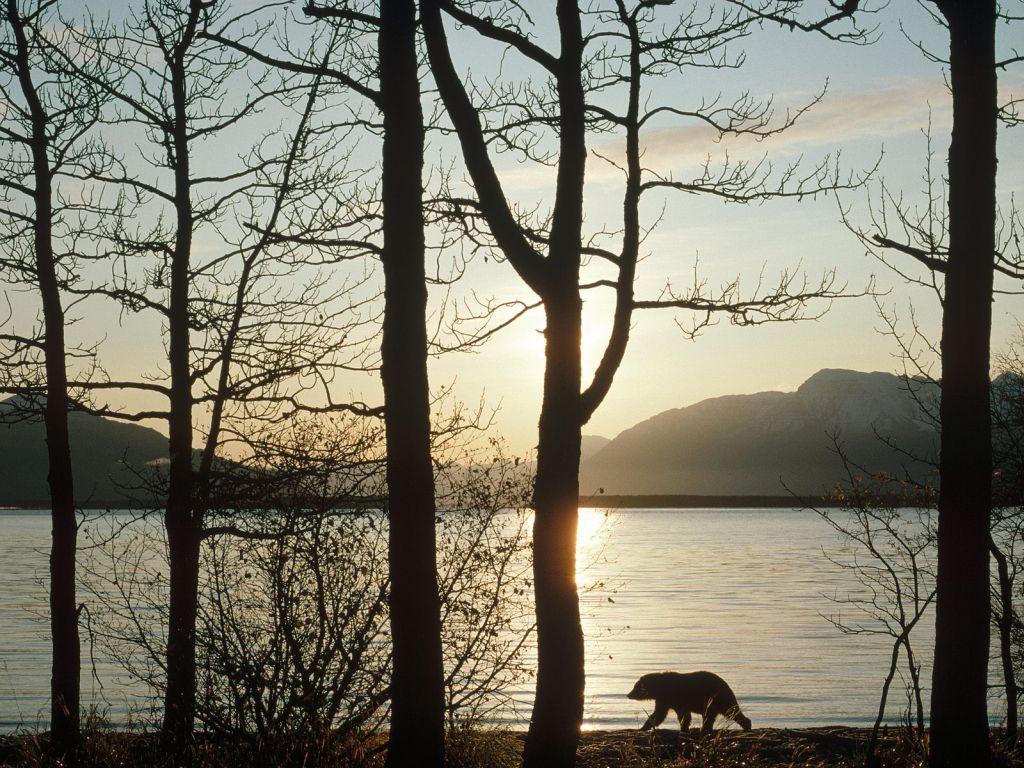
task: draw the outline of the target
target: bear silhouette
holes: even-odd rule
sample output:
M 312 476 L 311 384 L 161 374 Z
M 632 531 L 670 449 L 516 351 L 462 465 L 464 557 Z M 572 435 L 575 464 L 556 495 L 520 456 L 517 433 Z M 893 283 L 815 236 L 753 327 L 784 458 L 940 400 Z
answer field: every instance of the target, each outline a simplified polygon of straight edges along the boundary
M 655 709 L 640 730 L 648 730 L 662 724 L 670 710 L 675 710 L 682 730 L 689 730 L 692 712 L 703 717 L 701 735 L 711 733 L 716 718 L 721 715 L 737 723 L 746 731 L 751 730 L 751 721 L 741 711 L 734 693 L 728 684 L 719 676 L 707 671 L 684 673 L 668 671 L 644 675 L 636 683 L 628 695 L 633 700 L 655 700 Z

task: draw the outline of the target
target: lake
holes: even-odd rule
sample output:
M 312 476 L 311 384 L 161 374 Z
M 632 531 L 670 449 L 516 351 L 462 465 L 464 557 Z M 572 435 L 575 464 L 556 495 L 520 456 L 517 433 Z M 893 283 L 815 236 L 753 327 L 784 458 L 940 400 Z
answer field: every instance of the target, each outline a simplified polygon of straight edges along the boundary
M 730 683 L 755 727 L 795 727 L 828 724 L 863 725 L 872 723 L 891 646 L 887 637 L 842 634 L 825 618 L 837 610 L 828 598 L 859 591 L 854 577 L 824 556 L 840 549 L 836 532 L 814 512 L 758 509 L 612 510 L 582 509 L 577 576 L 581 586 L 588 666 L 585 728 L 635 728 L 643 722 L 651 708 L 624 696 L 640 674 L 668 669 L 716 671 Z M 46 574 L 49 520 L 45 512 L 0 510 L 0 731 L 43 722 L 47 700 L 49 663 L 43 578 Z M 91 675 L 89 648 L 83 637 L 83 691 L 95 699 L 101 692 L 112 720 L 123 719 L 135 700 L 119 669 L 103 658 L 95 658 L 96 676 Z M 915 641 L 927 682 L 933 618 L 929 615 L 920 624 Z M 532 694 L 525 688 L 513 692 L 517 708 L 500 719 L 511 725 L 524 725 Z M 890 699 L 891 719 L 896 720 L 907 703 L 898 681 Z M 999 702 L 993 702 L 993 715 L 1000 719 Z

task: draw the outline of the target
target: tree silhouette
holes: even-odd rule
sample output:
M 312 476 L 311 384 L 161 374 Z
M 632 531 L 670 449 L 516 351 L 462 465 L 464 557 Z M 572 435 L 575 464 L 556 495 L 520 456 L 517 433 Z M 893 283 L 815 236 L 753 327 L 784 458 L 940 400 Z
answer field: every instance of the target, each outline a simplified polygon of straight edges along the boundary
M 989 365 L 996 209 L 996 117 L 998 110 L 995 61 L 996 2 L 970 3 L 942 0 L 936 4 L 948 24 L 950 39 L 950 84 L 953 101 L 953 130 L 949 153 L 949 254 L 946 262 L 941 345 L 942 384 L 936 621 L 936 640 L 932 680 L 930 764 L 939 767 L 989 764 L 987 681 L 990 626 L 989 554 L 992 469 Z
M 378 211 L 368 217 L 374 225 L 359 238 L 326 234 L 329 225 L 319 226 L 320 236 L 303 235 L 303 241 L 337 249 L 371 252 L 380 258 L 384 275 L 384 306 L 379 370 L 384 392 L 383 414 L 387 444 L 387 510 L 389 518 L 390 618 L 394 665 L 388 763 L 395 766 L 443 765 L 444 755 L 445 682 L 441 641 L 441 612 L 437 584 L 434 477 L 431 456 L 430 394 L 427 367 L 428 352 L 426 246 L 423 198 L 423 175 L 425 130 L 419 88 L 416 6 L 414 0 L 382 0 L 379 4 L 337 5 L 310 2 L 304 9 L 306 16 L 326 22 L 335 34 L 323 63 L 315 67 L 294 58 L 277 57 L 218 32 L 208 37 L 288 73 L 317 73 L 372 107 L 371 117 L 362 117 L 358 108 L 344 107 L 357 115 L 349 124 L 383 134 Z M 351 231 L 352 222 L 332 221 L 341 231 Z M 359 51 L 368 58 L 357 61 L 348 49 Z M 353 216 L 354 223 L 366 222 L 363 216 Z
M 945 184 L 937 182 L 928 167 L 927 205 L 914 209 L 884 191 L 882 211 L 874 217 L 874 232 L 860 232 L 861 239 L 876 253 L 888 251 L 916 261 L 931 271 L 930 286 L 938 293 L 943 307 L 940 345 L 942 395 L 938 417 L 941 432 L 935 653 L 932 677 L 930 762 L 931 766 L 988 765 L 990 758 L 987 708 L 989 645 L 991 616 L 990 569 L 992 486 L 992 411 L 990 377 L 990 342 L 994 277 L 998 274 L 1017 280 L 1024 276 L 1013 233 L 1002 242 L 997 232 L 996 175 L 997 125 L 1000 117 L 1011 124 L 1018 122 L 1014 103 L 999 105 L 996 71 L 1022 60 L 1016 52 L 1001 60 L 996 53 L 996 22 L 1016 20 L 993 2 L 969 3 L 956 0 L 932 0 L 924 5 L 934 20 L 949 32 L 949 59 L 918 46 L 930 60 L 946 65 L 954 115 Z M 890 217 L 897 232 L 889 233 Z M 1011 231 L 1017 215 L 1010 213 Z
M 882 685 L 878 709 L 865 752 L 865 767 L 877 766 L 879 737 L 893 683 L 902 657 L 906 665 L 908 698 L 912 697 L 913 737 L 920 747 L 925 739 L 925 708 L 922 695 L 921 668 L 913 647 L 914 631 L 935 599 L 935 551 L 934 488 L 930 485 L 910 482 L 883 472 L 871 472 L 853 462 L 845 450 L 839 435 L 832 435 L 833 446 L 843 465 L 846 479 L 831 492 L 841 512 L 825 509 L 815 510 L 838 534 L 842 543 L 839 552 L 825 555 L 832 563 L 848 571 L 860 585 L 860 590 L 829 597 L 838 609 L 827 619 L 844 634 L 885 636 L 892 642 L 889 663 Z
M 426 284 L 423 197 L 424 129 L 419 89 L 416 8 L 414 0 L 381 0 L 379 40 L 380 102 L 384 133 L 381 170 L 382 236 L 381 258 L 385 277 L 385 306 L 381 352 L 381 376 L 384 388 L 388 493 L 391 630 L 393 648 L 392 709 L 388 764 L 397 768 L 444 765 L 444 683 L 440 607 L 437 583 L 434 480 L 430 444 L 430 398 L 427 370 Z
M 132 12 L 123 26 L 93 24 L 77 34 L 76 45 L 62 51 L 64 65 L 86 79 L 111 100 L 103 122 L 134 126 L 143 134 L 137 154 L 119 159 L 107 167 L 86 167 L 78 177 L 117 190 L 124 204 L 94 237 L 112 265 L 109 278 L 86 285 L 80 291 L 118 301 L 126 315 L 153 314 L 160 320 L 167 356 L 165 370 L 135 379 L 72 383 L 87 393 L 108 390 L 165 398 L 165 408 L 89 407 L 94 414 L 129 420 L 163 420 L 168 424 L 170 461 L 167 475 L 158 478 L 158 492 L 166 494 L 165 525 L 171 559 L 163 733 L 176 750 L 187 748 L 192 738 L 196 692 L 195 629 L 202 541 L 210 535 L 206 518 L 222 513 L 215 502 L 219 452 L 243 442 L 243 426 L 283 419 L 298 409 L 371 415 L 377 412 L 359 403 L 336 403 L 329 389 L 337 370 L 363 367 L 364 351 L 359 309 L 376 298 L 362 293 L 366 274 L 342 279 L 333 270 L 341 259 L 282 236 L 307 215 L 310 190 L 337 184 L 347 168 L 329 168 L 317 159 L 334 144 L 312 141 L 319 80 L 313 76 L 286 83 L 274 78 L 272 70 L 200 34 L 212 24 L 229 22 L 222 3 L 155 0 Z M 291 130 L 247 132 L 257 125 L 261 110 L 283 109 L 295 125 Z M 91 76 L 82 69 L 82 56 L 100 58 L 110 69 L 104 76 Z M 227 151 L 212 160 L 203 152 L 212 142 Z
M 694 107 L 652 103 L 648 80 L 668 76 L 686 66 L 737 67 L 744 61 L 729 46 L 762 22 L 792 19 L 796 6 L 785 2 L 752 9 L 741 3 L 721 12 L 697 9 L 660 15 L 654 3 L 613 2 L 586 7 L 567 0 L 556 3 L 559 50 L 555 54 L 533 40 L 526 28 L 529 18 L 516 3 L 422 1 L 421 12 L 432 74 L 460 144 L 476 198 L 453 195 L 446 201 L 472 241 L 490 240 L 539 300 L 522 306 L 517 315 L 539 305 L 545 313 L 545 363 L 534 494 L 534 568 L 538 639 L 538 673 L 534 706 L 524 754 L 524 765 L 572 765 L 583 714 L 584 657 L 575 574 L 575 558 L 581 430 L 606 396 L 624 356 L 634 309 L 665 308 L 696 312 L 691 336 L 723 314 L 739 325 L 805 318 L 803 307 L 811 300 L 846 295 L 829 272 L 818 282 L 784 271 L 776 285 L 758 286 L 752 297 L 743 296 L 738 279 L 714 291 L 699 279 L 691 292 L 678 293 L 669 286 L 656 299 L 635 298 L 634 279 L 646 231 L 641 223 L 641 199 L 648 193 L 677 191 L 715 196 L 729 202 L 746 203 L 787 196 L 799 198 L 860 183 L 858 179 L 841 177 L 828 160 L 804 172 L 796 166 L 776 170 L 766 161 L 728 162 L 716 169 L 709 160 L 695 177 L 682 180 L 643 166 L 642 128 L 663 115 L 710 126 L 714 135 L 769 136 L 791 126 L 804 110 L 776 119 L 770 105 L 744 94 L 733 102 L 705 101 Z M 443 16 L 517 52 L 545 83 L 496 84 L 469 92 L 451 57 Z M 624 177 L 622 226 L 617 249 L 606 245 L 610 232 L 584 237 L 583 199 L 589 135 L 609 133 L 622 136 L 622 157 L 593 152 Z M 554 168 L 555 179 L 550 215 L 521 210 L 507 196 L 491 158 L 492 146 Z M 583 387 L 581 352 L 583 291 L 614 290 L 615 306 L 610 336 L 590 383 Z M 613 279 L 582 280 L 580 271 L 590 260 L 613 267 Z M 625 90 L 621 108 L 608 96 Z
M 84 164 L 97 163 L 102 152 L 91 142 L 102 102 L 101 93 L 89 83 L 64 70 L 54 49 L 70 42 L 71 34 L 54 13 L 52 2 L 21 2 L 9 0 L 4 3 L 0 48 L 0 93 L 5 106 L 0 138 L 0 269 L 5 281 L 30 287 L 38 296 L 42 322 L 29 331 L 19 327 L 14 313 L 3 323 L 11 327 L 0 334 L 4 367 L 0 374 L 0 391 L 19 395 L 8 417 L 33 418 L 42 413 L 46 436 L 52 524 L 49 601 L 52 646 L 51 713 L 52 750 L 57 761 L 74 761 L 79 739 L 80 680 L 80 650 L 76 588 L 77 523 L 67 413 L 75 405 L 69 395 L 69 369 L 77 358 L 90 358 L 92 351 L 67 342 L 68 310 L 75 297 L 66 302 L 66 291 L 76 280 L 85 254 L 78 252 L 79 236 L 96 225 L 91 218 L 103 205 L 88 189 L 65 192 L 60 187 Z M 89 72 L 99 73 L 94 61 L 88 63 Z

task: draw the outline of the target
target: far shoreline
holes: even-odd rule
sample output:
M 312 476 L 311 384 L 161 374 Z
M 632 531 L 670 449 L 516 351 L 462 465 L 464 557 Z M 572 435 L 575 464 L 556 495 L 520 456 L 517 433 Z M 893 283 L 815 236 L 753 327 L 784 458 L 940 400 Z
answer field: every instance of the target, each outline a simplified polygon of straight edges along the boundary
M 770 509 L 801 510 L 824 507 L 836 507 L 840 505 L 837 501 L 827 496 L 799 497 L 788 495 L 714 495 L 668 494 L 621 495 L 602 494 L 579 496 L 580 507 L 635 509 Z
M 798 497 L 791 495 L 729 495 L 669 494 L 597 494 L 579 496 L 579 507 L 610 509 L 773 509 L 790 511 L 843 506 L 839 501 L 827 496 Z M 120 500 L 100 501 L 91 500 L 77 506 L 84 511 L 117 510 L 162 510 L 162 503 L 144 504 L 137 501 Z M 23 500 L 0 502 L 0 512 L 25 511 L 48 511 L 49 499 Z M 353 499 L 352 506 L 379 506 L 379 502 Z

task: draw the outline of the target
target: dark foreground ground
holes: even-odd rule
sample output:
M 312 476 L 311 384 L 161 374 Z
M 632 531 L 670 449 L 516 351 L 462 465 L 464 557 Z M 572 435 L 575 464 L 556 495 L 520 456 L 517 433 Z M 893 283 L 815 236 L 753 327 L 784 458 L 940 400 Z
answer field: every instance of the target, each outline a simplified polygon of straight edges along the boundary
M 685 736 L 666 728 L 649 734 L 636 731 L 588 731 L 583 734 L 578 763 L 579 768 L 849 768 L 863 766 L 868 733 L 865 729 L 825 727 L 808 729 L 756 729 L 748 733 L 722 731 L 702 740 L 695 729 Z M 191 764 L 197 768 L 261 768 L 299 766 L 308 768 L 375 768 L 384 764 L 383 742 L 377 737 L 354 742 L 329 737 L 305 742 L 294 739 L 275 744 L 203 739 L 196 746 Z M 167 756 L 154 735 L 104 732 L 89 733 L 81 768 L 170 768 L 178 763 Z M 519 764 L 523 734 L 504 731 L 458 731 L 449 736 L 448 765 L 454 768 L 511 768 Z M 924 766 L 923 753 L 915 738 L 902 729 L 886 730 L 878 750 L 878 768 Z M 49 766 L 45 757 L 45 735 L 0 736 L 0 766 Z M 992 732 L 997 768 L 1024 768 L 1024 753 L 1006 749 L 1000 732 Z

